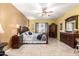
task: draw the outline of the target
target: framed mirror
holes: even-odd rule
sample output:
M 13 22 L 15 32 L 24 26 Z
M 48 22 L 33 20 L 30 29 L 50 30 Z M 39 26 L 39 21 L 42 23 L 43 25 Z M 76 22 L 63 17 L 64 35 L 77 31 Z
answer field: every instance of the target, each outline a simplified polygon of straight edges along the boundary
M 74 32 L 76 28 L 77 30 L 78 28 L 78 16 L 74 16 L 67 18 L 65 21 L 65 31 L 68 32 Z

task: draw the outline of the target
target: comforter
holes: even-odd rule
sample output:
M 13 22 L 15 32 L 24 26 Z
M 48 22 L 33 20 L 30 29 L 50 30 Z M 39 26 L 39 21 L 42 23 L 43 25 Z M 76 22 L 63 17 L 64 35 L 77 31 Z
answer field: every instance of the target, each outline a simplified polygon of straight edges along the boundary
M 46 35 L 42 35 L 41 39 L 39 40 L 37 37 L 43 33 L 33 33 L 32 31 L 30 35 L 29 32 L 25 32 L 21 34 L 23 37 L 23 43 L 46 43 L 47 38 Z

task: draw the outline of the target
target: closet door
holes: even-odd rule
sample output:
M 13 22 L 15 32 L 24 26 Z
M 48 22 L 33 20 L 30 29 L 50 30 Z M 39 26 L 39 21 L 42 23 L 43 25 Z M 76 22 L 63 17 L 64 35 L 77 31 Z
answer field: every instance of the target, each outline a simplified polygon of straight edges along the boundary
M 57 37 L 57 25 L 53 23 L 49 26 L 49 37 L 57 38 L 55 37 Z

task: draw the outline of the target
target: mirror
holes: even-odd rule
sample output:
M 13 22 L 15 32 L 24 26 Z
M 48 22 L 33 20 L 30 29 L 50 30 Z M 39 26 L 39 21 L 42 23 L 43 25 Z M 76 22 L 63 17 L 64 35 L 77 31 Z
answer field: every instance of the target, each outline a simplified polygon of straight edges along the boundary
M 74 32 L 76 28 L 77 30 L 78 28 L 78 16 L 74 16 L 67 18 L 65 21 L 65 30 L 68 32 Z
M 66 25 L 66 31 L 74 31 L 76 29 L 75 25 L 76 27 L 75 23 L 77 22 L 73 21 L 70 21 L 72 22 L 67 22 Z

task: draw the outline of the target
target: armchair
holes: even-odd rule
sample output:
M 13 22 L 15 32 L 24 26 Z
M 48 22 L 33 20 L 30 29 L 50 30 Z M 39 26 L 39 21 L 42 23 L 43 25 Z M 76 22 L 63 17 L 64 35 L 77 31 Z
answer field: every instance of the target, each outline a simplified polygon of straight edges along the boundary
M 0 56 L 8 56 L 4 53 L 6 52 L 2 49 L 9 43 L 5 42 L 2 42 L 4 43 L 0 43 Z

